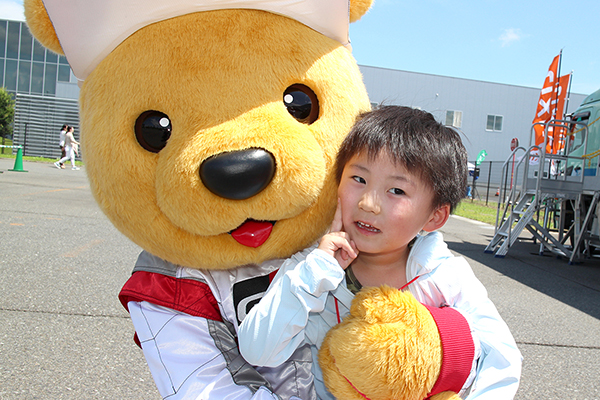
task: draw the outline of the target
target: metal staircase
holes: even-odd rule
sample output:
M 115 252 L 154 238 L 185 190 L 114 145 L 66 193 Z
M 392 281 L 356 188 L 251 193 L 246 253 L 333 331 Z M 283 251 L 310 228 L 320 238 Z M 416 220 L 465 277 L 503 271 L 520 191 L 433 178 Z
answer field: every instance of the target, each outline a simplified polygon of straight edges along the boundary
M 587 127 L 585 123 L 567 120 L 552 120 L 544 125 L 545 142 L 538 146 L 531 146 L 527 149 L 518 146 L 503 165 L 502 173 L 503 189 L 500 193 L 494 235 L 484 252 L 493 253 L 497 257 L 504 257 L 525 229 L 532 234 L 534 241 L 540 241 L 540 254 L 547 250 L 559 256 L 566 257 L 572 263 L 582 257 L 583 252 L 589 252 L 589 244 L 596 239 L 589 231 L 600 196 L 600 186 L 596 183 L 592 184 L 595 190 L 586 190 L 583 158 L 569 155 L 569 141 L 563 154 L 547 154 L 541 150 L 545 149 L 549 130 L 560 128 L 573 133 L 576 125 L 583 138 L 578 148 L 582 146 L 585 155 L 587 144 Z M 572 218 L 565 217 L 572 210 Z M 569 239 L 571 244 L 567 245 Z

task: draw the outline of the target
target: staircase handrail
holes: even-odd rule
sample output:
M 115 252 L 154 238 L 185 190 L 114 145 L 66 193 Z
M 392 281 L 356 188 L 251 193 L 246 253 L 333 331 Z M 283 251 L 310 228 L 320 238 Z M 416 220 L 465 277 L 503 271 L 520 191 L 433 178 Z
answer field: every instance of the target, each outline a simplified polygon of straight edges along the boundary
M 523 151 L 525 155 L 525 147 L 517 146 L 511 153 L 502 166 L 501 179 L 501 189 L 499 193 L 499 198 L 496 218 L 495 233 L 496 233 L 505 219 L 509 206 L 514 203 L 514 198 L 516 193 L 517 183 L 518 179 L 513 179 L 519 175 L 518 174 L 518 170 L 524 156 L 519 156 L 519 161 L 515 172 L 513 159 L 516 159 L 518 152 Z M 509 166 L 513 166 L 512 177 L 510 187 L 506 184 L 508 180 Z M 504 203 L 505 205 L 501 219 L 500 216 L 500 209 Z M 503 181 L 505 185 L 502 185 Z

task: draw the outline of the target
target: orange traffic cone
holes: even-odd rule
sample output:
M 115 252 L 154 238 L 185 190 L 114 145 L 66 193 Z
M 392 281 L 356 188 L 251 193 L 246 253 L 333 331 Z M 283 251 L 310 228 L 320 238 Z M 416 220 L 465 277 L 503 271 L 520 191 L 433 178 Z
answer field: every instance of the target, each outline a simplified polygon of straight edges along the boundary
M 500 192 L 500 188 L 498 187 L 496 192 L 495 195 L 495 196 L 499 196 Z

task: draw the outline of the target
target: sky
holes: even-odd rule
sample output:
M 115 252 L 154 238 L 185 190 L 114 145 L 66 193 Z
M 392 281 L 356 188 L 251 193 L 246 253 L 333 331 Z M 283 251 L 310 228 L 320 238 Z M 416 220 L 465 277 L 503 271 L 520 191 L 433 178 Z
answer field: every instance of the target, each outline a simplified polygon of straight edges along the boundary
M 350 25 L 350 36 L 355 60 L 362 65 L 538 88 L 542 86 L 552 59 L 562 51 L 561 75 L 573 71 L 571 92 L 587 95 L 600 89 L 600 1 L 592 0 L 375 0 L 371 10 L 357 22 Z M 22 0 L 0 0 L 0 18 L 23 20 Z

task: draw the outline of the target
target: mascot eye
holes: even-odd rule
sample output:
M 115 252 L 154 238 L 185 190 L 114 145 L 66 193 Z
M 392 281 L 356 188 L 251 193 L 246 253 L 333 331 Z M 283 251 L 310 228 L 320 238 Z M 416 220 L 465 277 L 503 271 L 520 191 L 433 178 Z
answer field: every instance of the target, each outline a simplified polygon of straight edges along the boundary
M 151 152 L 158 153 L 165 147 L 170 136 L 172 127 L 169 117 L 164 113 L 157 111 L 146 111 L 139 116 L 135 124 L 135 132 L 137 140 L 143 148 Z
M 300 84 L 294 84 L 286 89 L 283 97 L 283 101 L 289 113 L 297 120 L 302 123 L 311 124 L 316 121 L 319 116 L 319 105 L 317 97 L 313 91 L 307 86 Z

